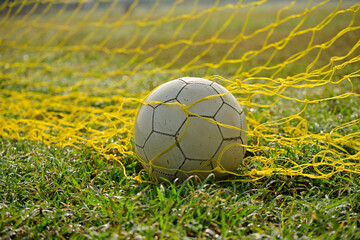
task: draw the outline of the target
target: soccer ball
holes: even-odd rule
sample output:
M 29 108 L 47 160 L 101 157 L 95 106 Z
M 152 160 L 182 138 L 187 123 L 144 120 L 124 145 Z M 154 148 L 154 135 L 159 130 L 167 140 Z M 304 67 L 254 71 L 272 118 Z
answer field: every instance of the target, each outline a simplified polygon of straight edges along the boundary
M 234 172 L 242 161 L 247 143 L 247 127 L 245 115 L 238 102 L 234 96 L 222 86 L 212 81 L 201 78 L 188 77 L 170 81 L 158 87 L 147 97 L 138 111 L 134 128 L 134 140 L 135 150 L 143 166 L 154 178 L 159 180 L 163 178 L 171 180 L 178 178 L 183 180 L 192 175 L 196 175 L 202 179 L 207 177 L 210 173 L 214 173 L 215 177 L 220 178 L 226 177 L 229 173 Z

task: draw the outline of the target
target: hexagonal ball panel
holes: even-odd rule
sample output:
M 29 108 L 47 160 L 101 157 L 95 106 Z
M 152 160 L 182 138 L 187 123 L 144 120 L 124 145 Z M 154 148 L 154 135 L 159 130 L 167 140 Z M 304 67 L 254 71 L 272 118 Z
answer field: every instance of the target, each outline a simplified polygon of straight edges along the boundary
M 174 134 L 178 131 L 182 124 L 186 119 L 186 114 L 182 107 L 178 105 L 159 105 L 155 108 L 154 113 L 154 131 L 155 131 L 171 135 L 176 135 Z M 170 102 L 177 102 L 174 100 Z
M 216 124 L 210 122 L 205 119 L 198 117 L 190 117 L 188 121 L 189 121 L 186 129 L 185 130 L 186 124 L 183 125 L 179 133 L 179 136 L 184 136 L 180 139 L 179 144 L 186 158 L 191 159 L 205 160 L 209 159 L 213 157 L 222 141 L 222 136 Z
M 135 144 L 140 146 L 143 147 L 147 138 L 148 138 L 152 131 L 152 127 L 153 109 L 152 107 L 146 105 L 142 105 L 139 110 L 137 114 L 137 115 L 134 128 L 134 138 Z

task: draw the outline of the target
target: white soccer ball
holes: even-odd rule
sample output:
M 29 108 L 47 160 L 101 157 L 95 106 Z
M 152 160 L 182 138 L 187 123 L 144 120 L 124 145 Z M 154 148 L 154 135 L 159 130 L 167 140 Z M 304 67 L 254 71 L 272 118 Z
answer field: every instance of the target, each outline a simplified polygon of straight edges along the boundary
M 205 179 L 211 172 L 217 177 L 225 177 L 231 172 L 235 172 L 244 157 L 247 143 L 247 125 L 245 115 L 238 102 L 234 96 L 222 86 L 212 81 L 200 78 L 188 77 L 170 81 L 156 88 L 146 99 L 138 111 L 134 128 L 134 139 L 135 151 L 140 158 L 143 166 L 152 176 L 159 180 L 165 178 L 170 180 L 177 178 L 183 180 L 192 175 L 196 175 Z

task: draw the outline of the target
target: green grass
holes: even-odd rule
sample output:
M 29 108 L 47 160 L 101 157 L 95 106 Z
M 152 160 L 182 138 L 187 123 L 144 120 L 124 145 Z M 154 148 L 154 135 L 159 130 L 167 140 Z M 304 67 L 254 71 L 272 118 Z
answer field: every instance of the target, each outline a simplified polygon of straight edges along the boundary
M 86 148 L 79 150 L 68 148 L 58 148 L 46 146 L 40 143 L 28 141 L 1 140 L 0 210 L 0 236 L 5 239 L 12 238 L 81 238 L 108 239 L 113 237 L 135 239 L 142 237 L 150 238 L 184 239 L 188 237 L 203 238 L 235 238 L 244 237 L 252 239 L 258 238 L 273 239 L 283 238 L 288 239 L 299 238 L 304 239 L 360 239 L 360 182 L 357 175 L 339 174 L 330 179 L 314 180 L 302 177 L 290 177 L 274 176 L 255 182 L 238 182 L 216 183 L 210 178 L 202 182 L 188 181 L 181 183 L 143 184 L 125 178 L 119 165 L 100 156 L 96 152 Z M 135 175 L 139 169 L 138 164 L 127 166 L 128 173 Z
M 124 163 L 127 179 L 119 162 L 108 159 L 92 148 L 78 142 L 76 147 L 60 147 L 26 139 L 19 140 L 0 136 L 0 239 L 142 239 L 238 239 L 360 239 L 360 182 L 358 173 L 340 172 L 327 179 L 314 179 L 298 176 L 272 175 L 253 182 L 242 182 L 240 178 L 225 182 L 217 182 L 210 178 L 203 181 L 167 182 L 159 184 L 143 183 L 134 180 L 141 170 L 141 165 L 132 154 L 121 156 L 115 149 L 109 149 Z M 81 11 L 67 24 L 63 25 L 72 14 L 66 11 L 53 20 L 51 27 L 43 27 L 53 13 L 42 16 L 30 29 L 27 25 L 17 25 L 24 16 L 12 16 L 0 30 L 0 103 L 22 103 L 17 94 L 34 101 L 33 108 L 41 106 L 43 96 L 49 101 L 59 96 L 65 96 L 60 102 L 51 102 L 47 108 L 33 116 L 31 109 L 17 109 L 7 115 L 0 113 L 0 120 L 19 119 L 42 120 L 46 113 L 54 123 L 68 127 L 63 121 L 75 108 L 79 111 L 66 120 L 100 131 L 109 129 L 103 110 L 114 113 L 122 102 L 120 96 L 141 97 L 162 82 L 181 74 L 201 76 L 207 73 L 230 78 L 237 72 L 239 64 L 225 64 L 209 70 L 205 67 L 182 73 L 179 69 L 207 48 L 208 44 L 189 46 L 182 56 L 169 68 L 175 73 L 157 72 L 147 75 L 146 71 L 166 65 L 186 45 L 180 44 L 164 51 L 150 62 L 146 62 L 157 50 L 144 54 L 117 54 L 110 51 L 119 49 L 132 39 L 137 28 L 132 22 L 143 18 L 146 11 L 141 9 L 128 19 L 129 23 L 120 30 L 113 26 L 96 27 L 104 9 L 93 14 L 85 26 L 77 28 L 77 24 L 86 16 L 86 11 Z M 307 121 L 308 134 L 326 134 L 341 124 L 359 119 L 360 98 L 354 95 L 344 98 L 309 104 L 301 117 Z M 310 163 L 323 146 L 325 142 L 299 143 L 291 147 L 272 141 L 261 140 L 262 150 L 247 153 L 245 162 L 255 155 L 276 159 L 290 158 L 298 163 Z M 353 90 L 347 80 L 337 84 L 329 83 L 321 87 L 300 89 L 288 87 L 282 95 L 302 100 L 313 100 L 333 97 L 352 91 L 360 93 L 359 76 L 352 76 Z M 294 115 L 300 112 L 304 104 L 282 98 L 272 107 L 247 106 L 244 110 L 262 123 Z M 330 47 L 323 50 L 314 68 L 328 64 L 331 57 L 345 55 L 358 40 L 359 30 L 346 33 Z M 355 27 L 359 25 L 359 15 L 346 12 L 337 16 L 327 27 L 316 33 L 314 44 L 324 43 L 333 37 L 353 19 Z M 261 6 L 254 10 L 244 34 L 250 34 L 276 20 L 276 10 Z M 172 31 L 182 23 L 178 20 L 159 25 L 142 47 L 148 49 L 160 43 L 170 43 L 174 36 Z M 275 65 L 297 52 L 305 49 L 312 33 L 293 38 L 284 49 L 279 50 L 269 66 Z M 200 42 L 211 38 L 216 30 L 225 22 L 232 10 L 228 9 L 214 14 L 202 31 L 194 40 Z M 260 49 L 268 31 L 243 41 L 229 54 L 229 59 L 238 59 L 244 52 Z M 273 78 L 291 76 L 304 72 L 316 55 L 315 51 L 288 65 Z M 195 64 L 218 63 L 232 45 L 218 43 Z M 246 17 L 246 9 L 240 11 L 225 31 L 217 37 L 227 40 L 237 37 Z M 322 21 L 335 6 L 331 3 L 310 13 L 301 29 L 312 27 Z M 302 18 L 295 18 L 277 26 L 268 42 L 276 42 L 286 37 Z M 176 38 L 187 39 L 198 29 L 205 17 L 188 21 Z M 274 49 L 270 49 L 245 62 L 243 72 L 264 64 Z M 249 95 L 237 92 L 237 97 L 242 100 L 247 99 L 254 104 L 272 104 L 277 97 L 258 94 L 248 99 Z M 336 81 L 358 70 L 357 62 L 335 72 L 332 80 Z M 359 146 L 352 146 L 348 143 L 338 143 L 340 157 L 357 153 Z M 266 129 L 271 133 L 272 129 L 280 136 L 287 135 L 283 126 L 296 126 L 300 119 L 293 119 L 289 124 Z M 151 27 L 141 27 L 136 40 L 127 48 L 134 49 L 142 40 Z M 60 42 L 69 47 L 88 46 L 90 50 L 53 50 Z M 337 131 L 343 136 L 360 131 L 358 124 Z M 111 52 L 91 48 L 107 37 L 109 32 L 113 33 L 103 46 Z M 104 23 L 113 23 L 120 18 L 115 7 Z M 270 77 L 275 70 L 262 70 L 253 76 Z M 168 13 L 162 9 L 158 15 L 154 14 L 149 20 L 155 20 Z M 80 128 L 73 132 L 86 137 L 87 130 Z M 297 13 L 296 8 L 282 13 L 282 17 Z M 261 163 L 253 161 L 246 167 L 250 170 Z M 137 102 L 129 102 L 125 109 L 134 109 Z M 91 123 L 83 122 L 91 111 L 96 113 L 90 116 Z M 249 146 L 256 144 L 256 138 L 249 138 Z M 97 32 L 84 42 L 80 42 L 93 31 Z M 109 140 L 116 142 L 118 137 L 125 136 L 120 133 Z M 261 81 L 249 80 L 244 83 L 250 85 Z M 188 13 L 188 8 L 184 7 L 179 14 Z M 360 54 L 357 48 L 349 58 Z M 9 33 L 13 26 L 20 26 L 17 30 Z M 139 72 L 130 72 L 140 64 Z M 59 131 L 50 131 L 56 138 Z M 144 180 L 149 180 L 149 175 L 143 174 Z M 37 51 L 45 44 L 44 52 Z M 125 72 L 114 74 L 119 68 Z M 304 172 L 315 172 L 311 167 Z M 63 36 L 70 36 L 63 43 Z M 92 121 L 101 117 L 101 122 Z M 108 143 L 98 143 L 103 147 Z M 36 13 L 29 21 L 36 18 Z M 54 37 L 54 41 L 46 45 Z

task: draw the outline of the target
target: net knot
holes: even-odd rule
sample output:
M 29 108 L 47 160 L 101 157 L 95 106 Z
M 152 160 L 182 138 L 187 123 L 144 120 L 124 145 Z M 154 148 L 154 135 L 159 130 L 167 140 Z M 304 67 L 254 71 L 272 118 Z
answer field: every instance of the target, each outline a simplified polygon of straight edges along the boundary
M 255 176 L 257 175 L 258 171 L 256 169 L 252 169 L 250 172 L 250 175 Z
M 325 137 L 328 142 L 331 142 L 332 141 L 331 134 L 326 134 Z
M 242 90 L 242 85 L 241 81 L 237 79 L 236 82 L 240 90 L 241 88 Z

